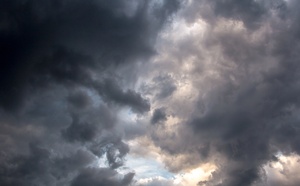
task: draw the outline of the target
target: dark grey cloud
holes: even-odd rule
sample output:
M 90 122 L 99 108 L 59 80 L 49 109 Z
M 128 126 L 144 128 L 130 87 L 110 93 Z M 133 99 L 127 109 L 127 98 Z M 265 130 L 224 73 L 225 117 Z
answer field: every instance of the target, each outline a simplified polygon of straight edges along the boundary
M 68 96 L 68 102 L 69 100 L 70 104 L 78 108 L 86 108 L 91 102 L 91 100 L 87 93 L 83 91 L 76 91 L 72 93 Z
M 157 108 L 159 109 L 155 109 L 151 119 L 151 124 L 157 124 L 157 123 L 165 121 L 167 118 L 167 116 L 165 112 L 165 108 Z
M 89 123 L 80 123 L 75 119 L 69 127 L 62 131 L 62 133 L 63 137 L 70 141 L 78 140 L 79 141 L 90 141 L 94 138 L 95 138 L 98 133 L 99 135 L 99 132 L 97 126 Z
M 1 176 L 0 180 L 2 185 L 20 185 L 24 186 L 35 185 L 52 185 L 59 184 L 66 185 L 68 181 L 67 178 L 71 174 L 75 174 L 74 170 L 79 170 L 92 163 L 94 159 L 92 155 L 86 151 L 80 150 L 76 152 L 72 155 L 65 157 L 53 157 L 53 153 L 32 143 L 29 146 L 30 153 L 27 155 L 17 155 L 9 159 L 5 162 L 1 162 Z
M 227 18 L 239 19 L 243 21 L 247 27 L 254 27 L 261 23 L 261 20 L 266 12 L 265 7 L 261 6 L 259 2 L 252 0 L 236 1 L 238 0 L 229 0 L 225 1 L 214 1 L 214 11 L 215 15 Z
M 123 179 L 119 180 L 116 178 L 117 174 L 117 172 L 113 170 L 107 169 L 98 169 L 88 168 L 84 170 L 72 181 L 71 186 L 78 186 L 85 185 L 96 186 L 103 185 L 120 186 L 124 186 L 129 185 L 132 179 L 134 174 L 133 173 L 129 173 L 125 175 Z
M 123 91 L 116 81 L 111 79 L 105 79 L 104 82 L 99 83 L 95 83 L 95 88 L 98 92 L 103 98 L 103 99 L 108 101 L 108 102 L 112 101 L 119 104 L 123 106 L 131 106 L 133 112 L 141 113 L 146 112 L 150 110 L 150 105 L 148 101 L 141 97 L 141 95 L 136 92 L 132 90 Z
M 100 0 L 85 1 L 81 0 L 47 0 L 42 2 L 35 0 L 0 0 L 0 171 L 0 185 L 72 185 L 127 185 L 134 184 L 134 172 L 123 175 L 116 172 L 124 163 L 130 147 L 122 140 L 123 134 L 127 140 L 146 135 L 164 154 L 168 168 L 174 172 L 208 162 L 215 164 L 217 168 L 210 179 L 198 183 L 204 185 L 238 186 L 243 185 L 262 185 L 267 183 L 268 175 L 263 169 L 267 163 L 280 161 L 279 154 L 288 155 L 300 153 L 299 100 L 300 86 L 299 55 L 300 43 L 299 10 L 300 4 L 297 0 L 259 1 L 252 0 L 192 1 L 184 1 L 185 6 L 176 16 L 175 25 L 183 22 L 192 27 L 187 30 L 164 30 L 164 34 L 159 35 L 160 30 L 174 18 L 173 14 L 180 6 L 180 2 L 168 0 L 158 1 L 119 0 L 111 2 Z M 123 127 L 120 111 L 124 108 L 129 109 L 138 117 L 151 110 L 151 104 L 154 105 L 153 115 L 135 122 L 145 122 L 138 126 L 126 121 Z M 137 90 L 136 84 L 142 85 L 143 73 L 148 74 L 150 82 L 142 87 L 142 93 Z M 171 181 L 153 180 L 145 185 L 172 185 Z M 156 124 L 167 120 L 166 109 L 171 115 L 167 125 L 145 126 L 144 123 Z M 161 51 L 156 51 L 156 38 L 164 39 L 174 37 L 171 42 L 159 41 Z M 163 55 L 162 60 L 158 57 L 154 63 L 145 65 L 150 57 L 159 54 Z M 180 157 L 179 162 L 167 161 L 169 157 Z M 193 33 L 197 29 L 204 30 L 201 36 Z M 99 160 L 104 162 L 105 167 L 98 167 Z M 169 31 L 178 34 L 178 38 L 167 33 Z M 292 184 L 297 185 L 297 178 Z M 188 38 L 181 38 L 182 34 Z
M 125 157 L 129 151 L 129 147 L 123 142 L 120 130 L 118 114 L 122 108 L 129 108 L 140 115 L 150 110 L 150 103 L 132 86 L 136 80 L 129 82 L 122 73 L 122 68 L 137 69 L 136 64 L 145 62 L 155 54 L 154 44 L 159 32 L 170 19 L 171 15 L 179 8 L 179 3 L 175 1 L 138 1 L 134 0 L 109 2 L 101 0 L 84 1 L 80 0 L 71 1 L 67 0 L 60 1 L 54 0 L 39 1 L 33 0 L 18 0 L 12 1 L 0 0 L 0 108 L 0 185 L 6 186 L 11 185 L 43 185 L 47 186 L 62 185 L 129 185 L 133 179 L 134 173 L 125 174 L 121 180 L 120 175 L 115 169 L 123 165 Z M 107 164 L 106 168 L 97 167 L 100 160 Z
M 153 45 L 153 41 L 168 15 L 176 9 L 176 3 L 163 2 L 162 7 L 152 5 L 149 1 L 132 1 L 137 6 L 131 11 L 132 15 L 126 15 L 125 9 L 130 5 L 120 1 L 113 3 L 109 3 L 102 1 L 91 1 L 87 2 L 79 1 L 52 1 L 40 2 L 31 0 L 23 1 L 1 1 L 2 7 L 1 21 L 3 25 L 1 31 L 1 73 L 3 77 L 1 80 L 1 102 L 2 107 L 13 109 L 18 107 L 22 102 L 25 94 L 31 92 L 29 88 L 37 88 L 48 84 L 54 81 L 63 84 L 81 84 L 86 85 L 92 77 L 90 71 L 95 68 L 100 69 L 99 73 L 104 74 L 103 70 L 111 66 L 122 65 L 141 59 L 145 59 L 154 53 Z M 159 13 L 154 15 L 152 11 Z

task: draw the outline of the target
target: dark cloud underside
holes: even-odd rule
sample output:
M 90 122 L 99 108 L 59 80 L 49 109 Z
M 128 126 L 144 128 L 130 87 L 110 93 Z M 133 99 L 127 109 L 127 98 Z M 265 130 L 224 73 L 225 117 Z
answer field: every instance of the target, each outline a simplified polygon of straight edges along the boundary
M 134 112 L 141 114 L 150 111 L 150 103 L 138 92 L 128 85 L 135 83 L 124 80 L 118 70 L 128 66 L 134 71 L 136 63 L 147 61 L 155 52 L 154 44 L 159 31 L 169 19 L 170 15 L 175 12 L 179 5 L 176 1 L 163 1 L 159 3 L 154 1 L 115 1 L 93 0 L 89 1 L 51 0 L 40 1 L 34 0 L 0 0 L 0 76 L 0 136 L 1 140 L 0 165 L 0 185 L 6 186 L 15 185 L 31 186 L 36 185 L 70 185 L 74 186 L 83 185 L 129 185 L 132 181 L 134 173 L 125 174 L 122 178 L 115 169 L 123 165 L 124 156 L 129 152 L 129 147 L 123 142 L 116 123 L 118 119 L 117 114 L 120 108 L 129 108 Z M 107 168 L 97 168 L 97 158 L 104 158 L 108 163 Z
M 132 140 L 141 140 L 135 137 L 145 137 L 159 149 L 168 169 L 175 172 L 192 169 L 203 163 L 211 163 L 217 167 L 208 180 L 199 180 L 198 185 L 213 186 L 257 186 L 270 184 L 277 185 L 299 185 L 299 179 L 292 179 L 278 183 L 273 179 L 268 183 L 270 175 L 263 167 L 269 163 L 282 161 L 279 157 L 300 154 L 300 129 L 299 125 L 300 91 L 300 27 L 299 0 L 222 0 L 176 1 L 118 0 L 114 1 L 98 0 L 0 0 L 0 185 L 7 186 L 59 185 L 74 186 L 86 185 L 91 186 L 101 185 L 122 186 L 136 185 L 133 171 L 122 174 L 118 172 L 130 150 L 128 145 L 122 140 L 123 135 Z M 154 178 L 143 185 L 173 185 L 172 181 Z M 286 177 L 293 178 L 286 165 L 283 172 Z M 137 116 L 136 125 L 130 124 L 132 116 Z M 106 165 L 99 168 L 99 162 Z

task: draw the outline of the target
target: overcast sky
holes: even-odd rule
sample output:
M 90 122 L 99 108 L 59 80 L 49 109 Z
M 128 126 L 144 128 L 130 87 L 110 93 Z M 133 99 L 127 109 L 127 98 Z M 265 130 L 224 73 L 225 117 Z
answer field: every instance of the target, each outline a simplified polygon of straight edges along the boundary
M 300 186 L 300 34 L 300 0 L 0 0 L 0 186 L 284 186 Z

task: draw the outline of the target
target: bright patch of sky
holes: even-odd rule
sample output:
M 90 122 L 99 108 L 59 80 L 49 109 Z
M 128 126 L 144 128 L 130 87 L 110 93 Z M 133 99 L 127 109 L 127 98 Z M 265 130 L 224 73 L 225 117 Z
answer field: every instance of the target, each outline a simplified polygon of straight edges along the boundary
M 161 177 L 166 179 L 170 179 L 174 178 L 175 175 L 167 170 L 165 168 L 163 164 L 149 157 L 143 158 L 145 157 L 138 157 L 130 155 L 129 155 L 125 158 L 127 159 L 126 164 L 127 168 L 130 169 L 135 170 L 136 175 L 135 178 L 138 179 L 150 178 Z

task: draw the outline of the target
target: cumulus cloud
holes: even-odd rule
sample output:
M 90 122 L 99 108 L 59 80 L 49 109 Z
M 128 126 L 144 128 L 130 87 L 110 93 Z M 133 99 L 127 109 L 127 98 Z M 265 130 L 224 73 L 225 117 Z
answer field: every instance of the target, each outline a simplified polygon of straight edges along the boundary
M 296 23 L 299 18 L 296 8 L 300 4 L 295 1 L 229 1 L 187 1 L 184 8 L 178 13 L 174 22 L 161 36 L 161 41 L 158 46 L 161 51 L 154 61 L 153 66 L 160 70 L 156 73 L 162 72 L 172 74 L 178 86 L 170 100 L 161 103 L 174 117 L 178 118 L 176 123 L 171 125 L 170 130 L 162 127 L 152 130 L 150 137 L 154 144 L 163 150 L 167 156 L 173 157 L 173 161 L 164 160 L 168 167 L 175 172 L 202 162 L 211 162 L 219 168 L 212 174 L 212 178 L 198 183 L 204 185 L 260 185 L 264 183 L 266 174 L 263 165 L 271 161 L 275 154 L 279 152 L 286 154 L 299 153 L 299 130 L 298 121 L 299 105 L 297 96 L 299 92 L 299 68 L 297 64 L 299 57 L 297 53 L 299 46 L 299 27 Z M 153 102 L 157 101 L 154 96 Z

